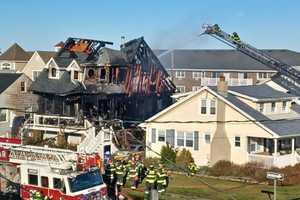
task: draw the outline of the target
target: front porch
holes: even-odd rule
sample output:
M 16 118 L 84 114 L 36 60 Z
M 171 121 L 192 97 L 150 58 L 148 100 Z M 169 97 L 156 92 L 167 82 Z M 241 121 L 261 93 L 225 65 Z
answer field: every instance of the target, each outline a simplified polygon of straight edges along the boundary
M 300 137 L 277 138 L 272 139 L 264 138 L 260 138 L 248 137 L 248 162 L 256 162 L 261 163 L 268 168 L 273 167 L 277 167 L 281 168 L 286 166 L 293 165 L 297 164 L 300 160 L 300 156 L 297 152 L 300 148 Z

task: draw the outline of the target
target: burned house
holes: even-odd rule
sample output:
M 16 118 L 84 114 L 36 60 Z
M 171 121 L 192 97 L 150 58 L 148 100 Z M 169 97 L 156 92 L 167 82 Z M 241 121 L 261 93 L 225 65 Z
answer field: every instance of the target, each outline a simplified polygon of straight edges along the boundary
M 81 115 L 87 117 L 101 119 L 143 120 L 167 106 L 170 102 L 170 94 L 174 91 L 174 86 L 168 78 L 168 74 L 158 60 L 142 37 L 123 44 L 120 50 L 116 50 L 105 47 L 110 42 L 69 38 L 64 46 L 54 57 L 50 59 L 45 68 L 32 86 L 32 91 L 40 96 L 38 113 L 51 114 L 55 114 L 65 116 L 77 116 Z
M 34 115 L 30 125 L 31 130 L 42 132 L 42 138 L 52 137 L 61 132 L 62 126 L 65 127 L 63 131 L 67 139 L 68 143 L 89 145 L 83 142 L 81 137 L 88 138 L 87 130 L 91 127 L 86 124 L 90 124 L 97 129 L 95 125 L 101 122 L 119 119 L 125 121 L 141 121 L 163 109 L 171 103 L 171 95 L 174 91 L 175 87 L 169 78 L 168 74 L 142 37 L 128 42 L 122 45 L 119 51 L 105 46 L 113 44 L 104 41 L 70 38 L 66 41 L 64 47 L 53 57 L 48 62 L 45 67 L 36 80 L 32 85 L 31 90 L 39 96 L 38 105 L 38 109 Z

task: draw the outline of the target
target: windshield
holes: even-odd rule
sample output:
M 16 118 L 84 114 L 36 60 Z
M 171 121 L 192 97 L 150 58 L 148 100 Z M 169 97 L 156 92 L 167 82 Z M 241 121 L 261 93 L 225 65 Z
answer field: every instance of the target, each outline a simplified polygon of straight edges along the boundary
M 99 185 L 103 184 L 103 180 L 99 169 L 95 169 L 88 172 L 78 175 L 77 176 L 72 178 L 68 178 L 69 183 L 71 192 L 75 192 L 83 190 Z

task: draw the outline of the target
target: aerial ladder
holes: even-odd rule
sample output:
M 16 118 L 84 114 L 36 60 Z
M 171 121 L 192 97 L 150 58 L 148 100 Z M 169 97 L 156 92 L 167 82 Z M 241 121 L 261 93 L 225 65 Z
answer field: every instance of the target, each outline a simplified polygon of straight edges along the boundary
M 204 32 L 201 34 L 207 34 L 228 45 L 232 47 L 246 55 L 271 68 L 279 72 L 275 77 L 279 75 L 280 84 L 291 93 L 298 95 L 300 95 L 300 72 L 290 65 L 278 59 L 273 57 L 269 54 L 262 50 L 260 50 L 240 40 L 236 33 L 231 35 L 222 30 L 217 23 L 213 25 L 203 25 Z

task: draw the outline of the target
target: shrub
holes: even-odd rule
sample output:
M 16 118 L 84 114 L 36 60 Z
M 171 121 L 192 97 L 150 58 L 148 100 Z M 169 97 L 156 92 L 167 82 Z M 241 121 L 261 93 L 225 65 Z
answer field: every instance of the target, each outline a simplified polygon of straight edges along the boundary
M 154 167 L 158 167 L 160 162 L 160 158 L 152 157 L 148 157 L 144 159 L 144 164 L 147 168 L 148 167 L 151 165 L 156 166 Z
M 282 184 L 285 185 L 292 185 L 299 184 L 300 182 L 300 164 L 296 164 L 295 166 L 288 166 L 284 168 L 278 170 L 278 172 L 282 173 L 284 176 L 284 178 Z
M 184 149 L 182 150 L 177 153 L 176 160 L 176 165 L 181 168 L 187 168 L 190 162 L 193 162 L 194 160 L 190 151 L 188 150 Z
M 172 164 L 170 163 L 175 163 L 176 161 L 176 156 L 177 152 L 168 144 L 167 145 L 162 147 L 161 150 L 160 155 L 161 153 L 161 159 L 162 163 L 166 164 L 167 165 Z

